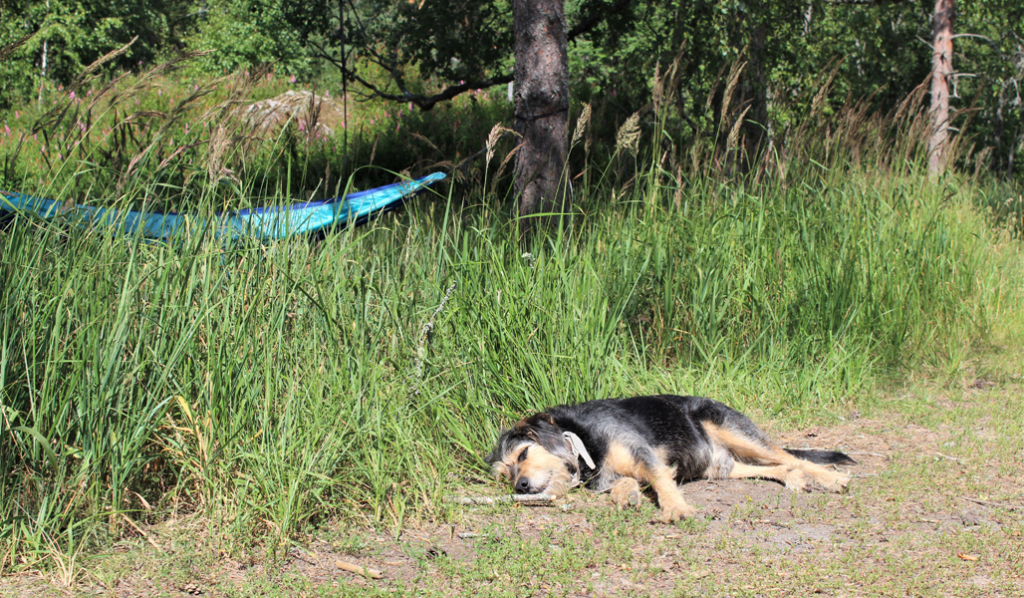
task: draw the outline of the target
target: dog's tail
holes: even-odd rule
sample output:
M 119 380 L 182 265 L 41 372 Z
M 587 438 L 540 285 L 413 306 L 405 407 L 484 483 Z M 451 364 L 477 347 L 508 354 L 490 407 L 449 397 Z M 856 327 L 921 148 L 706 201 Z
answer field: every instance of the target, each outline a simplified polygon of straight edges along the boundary
M 854 460 L 842 452 L 834 451 L 783 449 L 788 453 L 794 456 L 814 463 L 821 464 L 852 465 L 857 463 Z

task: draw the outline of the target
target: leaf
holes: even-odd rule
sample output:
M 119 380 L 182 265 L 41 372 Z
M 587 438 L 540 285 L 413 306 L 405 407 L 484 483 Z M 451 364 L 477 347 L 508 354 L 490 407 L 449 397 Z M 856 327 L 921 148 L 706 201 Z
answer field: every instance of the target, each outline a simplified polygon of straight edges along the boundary
M 967 561 L 977 561 L 980 559 L 980 555 L 971 554 L 958 552 L 957 555 L 960 559 Z
M 12 429 L 27 433 L 33 437 L 40 445 L 47 457 L 53 470 L 56 471 L 57 467 L 57 457 L 50 445 L 48 440 L 34 427 L 17 426 Z
M 186 417 L 188 419 L 189 423 L 194 425 L 194 418 L 188 405 L 183 396 L 177 395 L 172 398 L 176 401 Z

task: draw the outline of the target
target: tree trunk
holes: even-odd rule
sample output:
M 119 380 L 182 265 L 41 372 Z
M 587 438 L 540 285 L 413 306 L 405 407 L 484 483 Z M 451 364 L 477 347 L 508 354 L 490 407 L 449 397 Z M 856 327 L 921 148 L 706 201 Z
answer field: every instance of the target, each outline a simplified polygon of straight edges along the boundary
M 949 79 L 953 73 L 952 64 L 953 36 L 952 31 L 955 8 L 955 0 L 936 0 L 933 19 L 933 68 L 932 72 L 930 116 L 931 127 L 928 148 L 928 171 L 930 176 L 937 176 L 944 171 L 948 154 L 949 100 Z
M 514 190 L 519 202 L 519 216 L 548 212 L 568 212 L 571 203 L 567 188 L 568 174 L 566 159 L 568 147 L 567 126 L 569 103 L 567 45 L 567 29 L 564 11 L 564 0 L 513 0 L 515 47 L 514 93 L 515 129 L 522 137 L 516 160 Z M 532 227 L 531 219 L 522 222 L 524 229 Z
M 743 146 L 743 154 L 741 161 L 742 172 L 749 173 L 759 168 L 765 150 L 769 124 L 768 99 L 768 80 L 765 72 L 764 59 L 766 48 L 766 40 L 765 27 L 759 22 L 749 28 L 750 37 L 747 69 L 743 76 L 742 88 L 744 101 L 750 108 L 742 124 Z

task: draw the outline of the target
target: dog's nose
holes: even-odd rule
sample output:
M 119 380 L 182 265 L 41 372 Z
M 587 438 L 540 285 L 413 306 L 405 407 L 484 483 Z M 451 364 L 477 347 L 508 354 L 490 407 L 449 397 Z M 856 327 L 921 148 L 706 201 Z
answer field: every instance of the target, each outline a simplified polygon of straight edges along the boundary
M 523 477 L 518 480 L 515 486 L 516 493 L 524 494 L 529 493 L 530 484 L 528 478 Z

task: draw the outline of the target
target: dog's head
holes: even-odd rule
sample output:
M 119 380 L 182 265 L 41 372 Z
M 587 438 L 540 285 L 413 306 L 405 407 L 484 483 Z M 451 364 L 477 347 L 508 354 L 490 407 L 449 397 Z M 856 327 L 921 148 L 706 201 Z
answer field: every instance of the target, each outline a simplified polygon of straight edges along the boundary
M 562 496 L 572 487 L 579 474 L 578 462 L 560 429 L 548 414 L 541 413 L 519 421 L 513 428 L 501 434 L 494 449 L 485 459 L 491 465 L 496 478 L 508 480 L 516 493 L 529 494 L 545 493 L 554 496 Z

